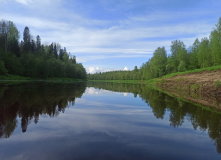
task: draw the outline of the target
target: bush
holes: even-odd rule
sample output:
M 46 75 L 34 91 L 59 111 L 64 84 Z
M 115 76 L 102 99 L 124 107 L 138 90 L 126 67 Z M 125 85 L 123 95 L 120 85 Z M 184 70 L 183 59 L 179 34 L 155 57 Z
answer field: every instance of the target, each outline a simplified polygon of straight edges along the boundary
M 0 61 L 0 75 L 6 75 L 8 72 L 6 68 L 5 69 L 5 65 L 4 62 Z

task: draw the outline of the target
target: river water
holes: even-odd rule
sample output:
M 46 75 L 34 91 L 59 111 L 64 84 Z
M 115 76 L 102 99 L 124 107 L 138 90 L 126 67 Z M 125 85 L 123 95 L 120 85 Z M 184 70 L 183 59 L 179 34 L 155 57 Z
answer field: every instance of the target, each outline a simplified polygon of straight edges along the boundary
M 221 159 L 221 113 L 207 108 L 189 103 L 169 96 L 165 94 L 142 85 L 135 85 L 111 83 L 80 83 L 68 84 L 46 83 L 26 83 L 18 85 L 0 84 L 0 159 L 3 160 L 40 160 L 44 160 L 92 159 L 96 160 L 103 159 L 123 159 L 127 160 L 134 159 L 186 159 L 202 160 L 207 159 Z

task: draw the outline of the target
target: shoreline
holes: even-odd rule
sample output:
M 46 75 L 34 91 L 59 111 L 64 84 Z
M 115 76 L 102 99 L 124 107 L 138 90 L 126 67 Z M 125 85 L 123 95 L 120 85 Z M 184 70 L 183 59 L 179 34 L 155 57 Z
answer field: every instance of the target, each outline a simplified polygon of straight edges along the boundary
M 106 82 L 117 83 L 138 84 L 142 84 L 154 89 L 156 89 L 160 91 L 173 96 L 179 98 L 211 108 L 221 111 L 221 71 L 220 67 L 215 69 L 208 68 L 201 70 L 195 70 L 182 73 L 175 73 L 158 78 L 149 80 L 84 80 L 80 79 L 62 78 L 54 78 L 36 79 L 27 77 L 23 77 L 14 75 L 0 76 L 0 83 L 8 83 L 12 84 L 30 82 L 37 82 L 60 83 L 66 83 L 85 82 L 89 81 L 90 82 Z
M 77 79 L 62 77 L 46 78 L 39 79 L 35 78 L 25 77 L 14 75 L 7 75 L 3 76 L 0 76 L 0 83 L 16 83 L 33 82 L 42 82 L 59 83 L 69 83 L 80 82 L 84 82 L 88 80 L 81 79 Z
M 155 82 L 155 86 L 161 90 L 176 97 L 188 100 L 189 101 L 200 104 L 201 105 L 211 107 L 221 111 L 221 69 L 217 70 L 211 71 L 206 71 L 191 73 L 184 74 L 171 77 L 167 78 L 159 78 L 157 82 Z

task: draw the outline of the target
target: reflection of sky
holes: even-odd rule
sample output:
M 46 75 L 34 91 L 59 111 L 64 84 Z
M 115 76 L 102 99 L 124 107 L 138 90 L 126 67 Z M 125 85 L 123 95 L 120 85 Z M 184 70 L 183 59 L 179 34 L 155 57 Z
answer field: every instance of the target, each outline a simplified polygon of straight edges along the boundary
M 101 95 L 105 93 L 106 94 L 113 94 L 113 92 L 111 91 L 106 90 L 102 89 L 98 89 L 90 87 L 88 87 L 85 92 L 85 94 L 96 95 L 100 94 Z M 121 94 L 122 95 L 123 93 L 124 96 L 128 96 L 128 94 L 132 94 L 133 93 L 121 92 L 115 92 L 114 91 L 115 95 Z
M 20 125 L 9 139 L 2 139 L 0 142 L 0 159 L 20 159 L 24 160 L 29 159 L 98 159 L 201 159 L 217 159 L 221 157 L 217 155 L 215 147 L 206 133 L 199 131 L 194 131 L 191 124 L 187 121 L 180 128 L 174 128 L 170 126 L 169 118 L 169 114 L 166 114 L 163 120 L 155 118 L 150 107 L 139 98 L 135 98 L 129 92 L 127 96 L 122 93 L 116 93 L 98 89 L 88 88 L 81 99 L 76 99 L 75 105 L 67 109 L 56 118 L 51 118 L 47 116 L 42 116 L 37 124 L 32 123 L 29 125 L 26 133 L 21 132 Z M 94 94 L 90 94 L 92 90 L 94 90 Z

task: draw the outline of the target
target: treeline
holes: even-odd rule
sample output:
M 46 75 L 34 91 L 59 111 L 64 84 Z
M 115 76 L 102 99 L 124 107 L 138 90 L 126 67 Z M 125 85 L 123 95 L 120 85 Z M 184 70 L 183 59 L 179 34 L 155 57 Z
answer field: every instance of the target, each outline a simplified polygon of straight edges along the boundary
M 86 71 L 82 64 L 76 62 L 76 57 L 70 57 L 65 47 L 63 49 L 60 44 L 54 42 L 49 45 L 45 45 L 41 43 L 41 39 L 38 34 L 35 39 L 31 34 L 28 27 L 25 27 L 23 34 L 23 41 L 19 41 L 20 36 L 18 30 L 13 22 L 9 21 L 2 20 L 0 23 L 0 75 L 13 74 L 28 77 L 38 78 L 61 77 L 65 77 L 81 79 L 86 79 Z
M 140 74 L 139 70 L 138 69 L 136 65 L 133 71 L 112 71 L 100 73 L 90 74 L 87 75 L 87 78 L 91 80 L 139 80 L 141 75 Z
M 200 40 L 197 37 L 192 45 L 187 49 L 185 45 L 182 41 L 178 40 L 172 41 L 171 48 L 171 54 L 168 55 L 166 52 L 165 47 L 159 47 L 153 52 L 153 57 L 141 66 L 139 70 L 135 68 L 133 71 L 115 71 L 111 72 L 99 73 L 88 75 L 88 79 L 99 80 L 146 80 L 163 76 L 164 75 L 177 72 L 182 72 L 190 70 L 197 69 L 214 66 L 221 65 L 221 18 L 220 16 L 219 21 L 216 25 L 214 30 L 210 34 L 209 38 L 205 37 Z

